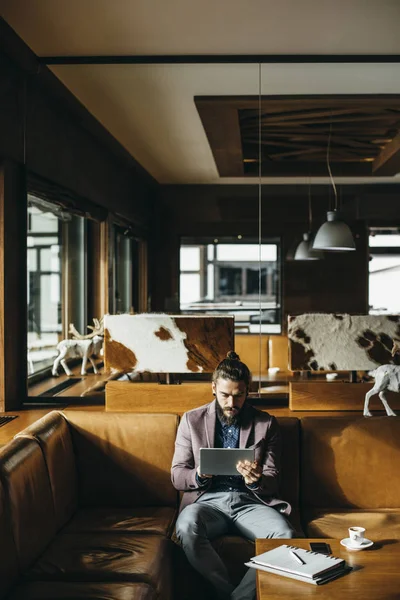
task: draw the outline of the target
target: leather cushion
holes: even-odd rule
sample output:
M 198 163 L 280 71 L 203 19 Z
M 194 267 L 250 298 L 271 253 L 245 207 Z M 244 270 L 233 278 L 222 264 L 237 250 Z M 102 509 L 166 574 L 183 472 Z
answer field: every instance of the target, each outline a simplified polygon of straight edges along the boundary
M 0 474 L 9 503 L 11 522 L 18 559 L 19 567 L 22 572 L 41 554 L 53 538 L 56 533 L 54 507 L 48 472 L 40 446 L 35 439 L 20 437 L 13 440 L 1 449 L 0 456 Z
M 269 338 L 269 367 L 279 367 L 281 371 L 288 371 L 289 369 L 288 362 L 289 364 L 289 352 L 288 337 L 285 335 L 271 335 Z
M 306 514 L 305 517 L 307 523 L 305 526 L 308 537 L 318 537 L 340 539 L 348 537 L 348 528 L 351 526 L 361 526 L 366 528 L 366 537 L 374 541 L 381 541 L 391 539 L 400 539 L 400 510 L 388 509 L 390 510 L 334 510 L 326 509 L 324 510 L 315 510 Z
M 138 581 L 149 583 L 158 591 L 169 586 L 169 576 L 171 569 L 171 552 L 172 542 L 165 537 L 153 535 L 134 535 L 91 533 L 89 534 L 59 534 L 53 542 L 32 568 L 26 573 L 26 577 L 31 580 L 98 581 L 129 581 L 133 582 Z
M 18 436 L 33 437 L 38 441 L 42 449 L 47 466 L 49 474 L 55 510 L 57 530 L 61 528 L 71 517 L 77 507 L 77 480 L 75 460 L 69 426 L 61 412 L 53 411 L 36 422 L 18 434 Z
M 132 509 L 94 508 L 78 510 L 77 513 L 63 530 L 63 533 L 88 533 L 92 532 L 129 533 L 140 533 L 155 534 L 169 536 L 171 532 L 176 518 L 177 512 L 174 508 L 166 507 L 136 507 Z
M 10 518 L 9 506 L 3 485 L 0 479 L 0 598 L 3 598 L 17 578 L 18 571 L 17 554 L 12 533 Z
M 70 425 L 77 466 L 80 498 L 80 506 L 105 506 L 122 507 L 145 506 L 177 506 L 178 496 L 171 482 L 170 470 L 174 451 L 178 420 L 177 415 L 169 414 L 122 413 L 83 411 L 67 411 L 65 415 Z
M 369 418 L 345 417 L 306 417 L 301 419 L 302 431 L 302 445 L 301 484 L 302 506 L 309 508 L 339 508 L 400 508 L 400 479 L 398 475 L 400 460 L 400 419 L 385 416 Z
M 255 377 L 260 372 L 260 339 L 258 335 L 250 334 L 235 334 L 235 352 L 240 356 L 240 360 L 244 362 L 247 365 Z M 264 373 L 268 371 L 268 341 L 269 337 L 266 335 L 262 335 L 261 344 L 261 372 Z
M 157 595 L 154 589 L 146 583 L 126 583 L 122 584 L 114 583 L 99 583 L 87 582 L 83 583 L 69 582 L 34 582 L 19 586 L 8 600 L 55 600 L 62 599 L 69 600 L 73 599 L 104 600 L 156 600 Z

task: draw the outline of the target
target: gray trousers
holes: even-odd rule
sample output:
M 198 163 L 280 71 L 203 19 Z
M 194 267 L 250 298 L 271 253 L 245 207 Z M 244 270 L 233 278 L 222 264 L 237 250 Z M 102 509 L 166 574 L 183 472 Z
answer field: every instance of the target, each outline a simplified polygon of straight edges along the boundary
M 249 568 L 239 585 L 235 589 L 231 582 L 225 565 L 213 547 L 211 541 L 218 537 L 228 533 L 235 533 L 253 541 L 257 538 L 293 538 L 295 533 L 292 527 L 285 517 L 276 510 L 261 503 L 251 493 L 241 492 L 209 492 L 204 494 L 194 503 L 186 507 L 181 513 L 176 524 L 176 534 L 191 565 L 206 579 L 212 584 L 216 591 L 218 598 L 236 600 L 252 600 L 256 598 L 256 570 Z

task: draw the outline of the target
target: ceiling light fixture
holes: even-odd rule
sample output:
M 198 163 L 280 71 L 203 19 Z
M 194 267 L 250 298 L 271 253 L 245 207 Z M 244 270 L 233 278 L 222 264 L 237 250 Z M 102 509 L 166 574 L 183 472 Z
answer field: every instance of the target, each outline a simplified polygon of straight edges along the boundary
M 309 228 L 308 232 L 303 234 L 303 239 L 298 245 L 295 252 L 294 256 L 294 260 L 318 260 L 324 258 L 323 252 L 319 250 L 315 250 L 312 245 L 312 213 L 311 190 L 311 182 L 309 179 L 308 200 L 308 224 Z
M 327 211 L 327 220 L 319 229 L 315 237 L 312 249 L 328 251 L 352 251 L 356 250 L 354 239 L 349 227 L 341 218 L 338 208 L 338 199 L 336 187 L 332 176 L 329 159 L 332 125 L 331 121 L 328 141 L 327 154 L 327 164 L 328 170 L 335 196 L 335 207 L 333 211 Z

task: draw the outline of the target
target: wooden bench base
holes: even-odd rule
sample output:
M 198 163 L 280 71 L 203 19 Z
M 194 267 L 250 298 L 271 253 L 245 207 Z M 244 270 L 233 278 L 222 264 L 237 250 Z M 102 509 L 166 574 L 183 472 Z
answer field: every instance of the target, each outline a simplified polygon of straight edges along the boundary
M 289 408 L 294 411 L 330 411 L 335 410 L 346 411 L 363 410 L 365 398 L 365 394 L 373 387 L 373 383 L 328 382 L 289 382 Z M 400 395 L 392 392 L 387 392 L 387 399 L 392 409 L 400 409 Z M 383 406 L 378 396 L 371 397 L 369 406 L 370 410 L 383 410 Z

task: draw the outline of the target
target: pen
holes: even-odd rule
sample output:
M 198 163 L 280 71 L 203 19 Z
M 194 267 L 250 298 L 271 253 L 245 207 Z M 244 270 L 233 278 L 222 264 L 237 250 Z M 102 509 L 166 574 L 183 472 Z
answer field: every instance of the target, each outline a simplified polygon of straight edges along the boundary
M 294 551 L 290 550 L 290 553 L 297 562 L 303 565 L 306 564 L 304 560 L 297 555 Z

